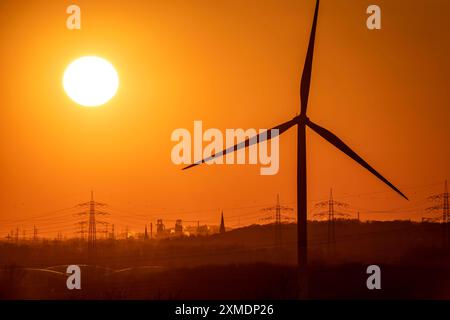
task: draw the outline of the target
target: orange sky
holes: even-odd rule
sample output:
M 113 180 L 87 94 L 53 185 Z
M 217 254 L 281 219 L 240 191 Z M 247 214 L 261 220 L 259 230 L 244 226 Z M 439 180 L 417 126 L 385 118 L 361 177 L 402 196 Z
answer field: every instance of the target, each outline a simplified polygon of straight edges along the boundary
M 47 1 L 1 0 L 0 5 L 0 140 L 1 160 L 0 201 L 0 233 L 4 234 L 17 226 L 28 230 L 36 223 L 45 232 L 70 231 L 77 219 L 71 212 L 53 212 L 88 200 L 90 190 L 94 188 L 97 200 L 111 204 L 111 220 L 121 228 L 126 225 L 136 229 L 157 218 L 195 220 L 218 224 L 221 207 L 230 226 L 258 221 L 260 207 L 274 203 L 278 192 L 285 204 L 295 206 L 296 133 L 293 129 L 281 137 L 280 170 L 276 176 L 260 176 L 260 166 L 205 166 L 186 171 L 172 164 L 170 134 L 177 128 L 193 129 L 193 120 L 203 120 L 204 128 L 267 128 L 292 118 L 299 110 L 299 85 L 315 1 L 159 1 Z M 409 1 L 323 0 L 320 7 L 309 109 L 311 119 L 335 133 L 412 199 L 407 203 L 363 169 L 312 132 L 307 133 L 308 180 L 310 207 L 316 201 L 327 197 L 332 186 L 336 196 L 353 205 L 353 213 L 360 209 L 363 219 L 422 218 L 426 196 L 443 190 L 443 180 L 450 175 L 449 127 L 450 111 L 450 49 L 448 21 L 450 2 L 445 0 Z M 83 108 L 71 101 L 62 89 L 62 75 L 66 66 L 76 58 L 85 55 L 97 55 L 108 59 L 117 69 L 121 83 L 117 96 L 101 108 Z M 382 7 L 382 31 L 369 31 L 365 25 L 367 5 L 375 3 Z M 66 30 L 66 6 L 77 3 L 82 9 L 82 30 Z

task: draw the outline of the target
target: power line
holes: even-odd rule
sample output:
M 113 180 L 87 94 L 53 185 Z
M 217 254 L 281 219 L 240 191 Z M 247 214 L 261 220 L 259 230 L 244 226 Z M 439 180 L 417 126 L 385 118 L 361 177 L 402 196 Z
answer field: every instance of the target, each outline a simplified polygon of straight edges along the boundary
M 349 217 L 348 214 L 336 211 L 336 207 L 341 208 L 348 208 L 349 206 L 348 204 L 343 202 L 337 201 L 333 199 L 333 191 L 331 187 L 330 191 L 330 195 L 329 200 L 325 201 L 319 202 L 314 206 L 317 208 L 326 208 L 329 210 L 315 214 L 315 216 L 319 216 L 323 217 L 324 216 L 328 218 L 328 234 L 329 254 L 334 253 L 335 249 L 336 236 L 335 235 L 335 222 L 336 216 Z
M 440 220 L 442 224 L 442 235 L 443 239 L 442 239 L 444 247 L 448 247 L 449 243 L 449 227 L 450 219 L 449 200 L 449 196 L 448 189 L 447 180 L 445 180 L 444 189 L 443 193 L 430 196 L 428 200 L 439 204 L 426 208 L 426 211 L 433 213 L 440 211 L 440 217 L 424 219 L 438 221 Z
M 91 250 L 95 250 L 96 246 L 97 236 L 97 224 L 102 224 L 107 225 L 107 222 L 97 220 L 96 217 L 98 215 L 108 215 L 108 212 L 103 211 L 96 209 L 99 207 L 105 207 L 107 204 L 94 201 L 94 195 L 92 190 L 91 192 L 91 198 L 89 202 L 82 203 L 77 205 L 77 207 L 89 208 L 88 211 L 80 212 L 79 215 L 83 215 L 88 214 L 88 248 Z
M 282 206 L 280 203 L 280 198 L 278 193 L 277 196 L 277 201 L 275 206 L 269 207 L 262 209 L 262 211 L 269 212 L 275 212 L 275 243 L 278 244 L 282 242 L 282 227 L 281 220 L 293 220 L 293 218 L 284 216 L 282 216 L 281 212 L 292 212 L 293 208 L 286 206 Z M 262 220 L 273 220 L 273 215 L 266 217 L 259 219 Z

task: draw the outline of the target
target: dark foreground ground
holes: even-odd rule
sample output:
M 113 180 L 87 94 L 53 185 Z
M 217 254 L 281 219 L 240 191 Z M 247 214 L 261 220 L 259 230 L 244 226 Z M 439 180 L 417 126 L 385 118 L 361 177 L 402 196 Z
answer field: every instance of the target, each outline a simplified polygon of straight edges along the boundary
M 99 242 L 96 253 L 88 252 L 85 243 L 74 241 L 10 244 L 6 243 L 0 244 L 0 299 L 297 299 L 299 288 L 298 272 L 295 265 L 296 259 L 295 225 L 284 225 L 282 243 L 274 243 L 274 226 L 253 226 L 213 236 L 144 241 L 132 240 Z M 336 245 L 329 245 L 327 241 L 326 224 L 313 224 L 309 225 L 310 261 L 308 276 L 308 299 L 450 299 L 450 251 L 442 242 L 442 227 L 438 224 L 416 224 L 408 222 L 371 223 L 341 222 L 336 229 Z M 81 266 L 81 290 L 68 290 L 66 286 L 66 269 L 68 264 L 76 264 Z M 366 269 L 371 263 L 381 267 L 381 290 L 368 290 L 366 284 L 368 276 Z
M 70 291 L 65 287 L 66 275 L 57 273 L 43 273 L 12 268 L 7 271 L 9 279 L 2 278 L 1 291 L 1 299 L 231 299 L 298 299 L 298 279 L 295 267 L 265 264 L 210 266 L 178 269 L 149 269 L 108 272 L 103 268 L 82 267 L 82 289 Z M 450 299 L 450 279 L 448 268 L 432 268 L 385 265 L 380 266 L 382 271 L 382 290 L 368 290 L 366 286 L 366 265 L 350 264 L 346 265 L 330 266 L 312 265 L 309 274 L 309 299 Z

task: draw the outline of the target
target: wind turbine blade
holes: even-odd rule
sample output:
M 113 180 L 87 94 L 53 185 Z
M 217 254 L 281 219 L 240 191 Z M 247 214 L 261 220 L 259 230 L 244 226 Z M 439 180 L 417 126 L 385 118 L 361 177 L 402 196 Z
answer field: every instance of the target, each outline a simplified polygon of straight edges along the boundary
M 217 157 L 225 156 L 226 154 L 231 153 L 240 149 L 245 148 L 258 143 L 266 140 L 268 141 L 277 136 L 280 135 L 299 122 L 299 116 L 296 116 L 291 120 L 269 129 L 265 133 L 261 133 L 235 145 L 217 153 L 209 157 L 205 158 L 198 162 L 192 164 L 182 169 L 185 170 L 191 168 L 198 165 L 214 159 Z M 272 135 L 270 130 L 278 130 L 278 135 Z
M 385 178 L 372 167 L 340 139 L 335 135 L 326 129 L 316 124 L 309 120 L 306 123 L 308 127 L 309 127 L 337 148 L 343 152 L 351 158 L 357 162 L 363 167 L 365 168 L 395 191 L 400 195 L 407 200 L 409 200 L 403 193 Z
M 301 109 L 301 114 L 306 115 L 307 108 L 309 95 L 311 78 L 313 59 L 315 39 L 318 14 L 320 0 L 317 0 L 315 10 L 313 22 L 306 56 L 302 75 L 300 87 Z

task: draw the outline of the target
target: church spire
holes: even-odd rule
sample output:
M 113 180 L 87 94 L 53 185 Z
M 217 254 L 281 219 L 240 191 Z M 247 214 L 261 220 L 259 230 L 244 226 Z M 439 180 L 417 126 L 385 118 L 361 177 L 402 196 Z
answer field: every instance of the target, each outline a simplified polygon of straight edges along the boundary
M 220 228 L 219 232 L 221 233 L 225 233 L 225 228 L 224 219 L 223 212 L 222 210 L 221 221 Z

